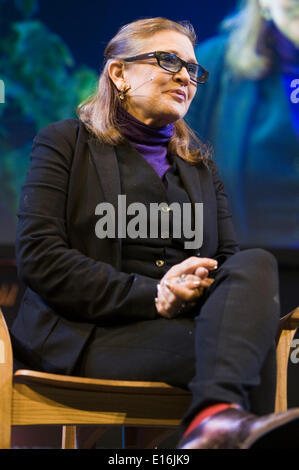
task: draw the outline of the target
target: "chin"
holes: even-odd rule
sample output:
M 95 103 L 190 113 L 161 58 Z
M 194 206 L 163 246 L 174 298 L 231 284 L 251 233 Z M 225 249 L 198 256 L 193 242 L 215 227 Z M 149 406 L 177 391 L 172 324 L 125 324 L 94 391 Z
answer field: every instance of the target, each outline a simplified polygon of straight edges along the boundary
M 174 122 L 184 118 L 185 114 L 186 116 L 187 111 L 185 107 L 182 109 L 182 107 L 178 108 L 177 106 L 173 106 L 168 110 L 167 114 L 171 120 L 171 122 Z
M 184 116 L 180 114 L 170 114 L 172 115 L 168 115 L 165 119 L 165 124 L 163 125 L 173 124 L 178 121 L 182 119 L 183 119 Z
M 158 127 L 162 127 L 166 125 L 172 124 L 177 121 L 183 119 L 186 114 L 188 109 L 185 104 L 177 103 L 170 103 L 172 104 L 167 103 L 166 106 L 163 102 L 163 106 L 153 106 L 153 109 L 155 109 L 155 119 L 153 119 Z

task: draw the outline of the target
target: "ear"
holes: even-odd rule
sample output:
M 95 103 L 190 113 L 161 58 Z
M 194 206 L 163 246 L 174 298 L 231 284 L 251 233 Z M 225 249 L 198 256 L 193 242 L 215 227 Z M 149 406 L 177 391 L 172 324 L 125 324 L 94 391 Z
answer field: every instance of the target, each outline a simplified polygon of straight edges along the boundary
M 124 63 L 118 60 L 114 60 L 112 61 L 111 61 L 108 68 L 108 72 L 111 79 L 118 90 L 122 90 L 123 89 L 125 85 L 124 72 Z

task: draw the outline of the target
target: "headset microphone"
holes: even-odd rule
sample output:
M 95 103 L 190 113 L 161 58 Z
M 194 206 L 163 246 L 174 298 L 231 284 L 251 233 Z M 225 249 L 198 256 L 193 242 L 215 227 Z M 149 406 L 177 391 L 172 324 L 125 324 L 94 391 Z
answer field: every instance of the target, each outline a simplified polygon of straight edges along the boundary
M 152 75 L 149 79 L 144 82 L 134 89 L 129 91 L 131 92 L 130 93 L 134 92 L 142 86 L 149 82 L 150 80 L 151 82 L 154 78 Z

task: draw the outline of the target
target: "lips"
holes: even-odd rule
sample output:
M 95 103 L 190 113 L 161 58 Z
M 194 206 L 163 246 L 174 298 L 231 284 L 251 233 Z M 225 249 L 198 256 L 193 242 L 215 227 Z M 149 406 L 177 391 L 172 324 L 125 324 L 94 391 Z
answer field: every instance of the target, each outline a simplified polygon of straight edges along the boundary
M 178 97 L 180 100 L 185 101 L 186 101 L 186 97 L 187 98 L 186 94 L 183 90 L 179 89 L 172 89 L 174 90 L 169 90 L 168 93 L 172 94 L 174 96 Z

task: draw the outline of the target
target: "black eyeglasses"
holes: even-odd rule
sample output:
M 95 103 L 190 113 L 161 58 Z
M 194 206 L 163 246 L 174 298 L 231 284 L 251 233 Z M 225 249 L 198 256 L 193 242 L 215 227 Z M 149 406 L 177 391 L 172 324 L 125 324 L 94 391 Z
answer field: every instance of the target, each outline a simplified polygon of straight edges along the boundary
M 191 80 L 197 83 L 205 83 L 209 76 L 209 72 L 200 65 L 196 63 L 186 62 L 173 53 L 158 51 L 154 51 L 156 52 L 146 53 L 122 59 L 127 62 L 131 62 L 148 58 L 155 58 L 159 66 L 169 72 L 177 73 L 183 68 L 181 67 L 186 67 L 189 74 Z

